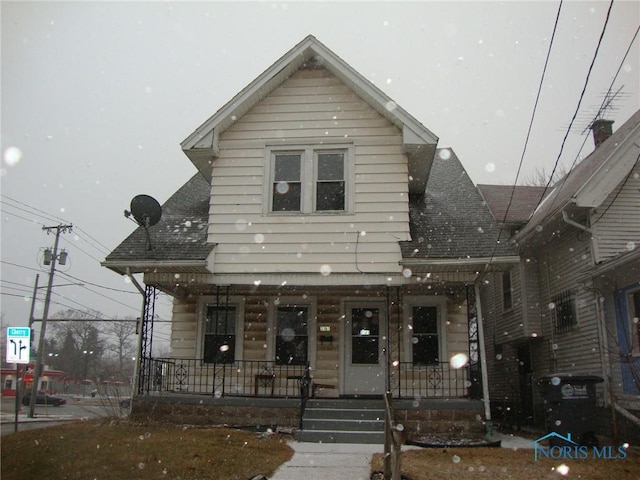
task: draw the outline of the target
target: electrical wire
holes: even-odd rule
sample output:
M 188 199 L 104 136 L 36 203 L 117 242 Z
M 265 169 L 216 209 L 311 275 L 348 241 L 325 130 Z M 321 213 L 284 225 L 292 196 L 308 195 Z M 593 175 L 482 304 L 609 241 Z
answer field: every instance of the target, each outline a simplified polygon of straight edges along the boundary
M 562 0 L 559 3 L 551 37 L 540 80 L 526 136 L 517 171 L 507 207 L 504 214 L 499 230 L 497 238 L 490 259 L 494 257 L 501 239 L 508 214 L 513 202 L 514 197 L 517 186 L 518 179 L 520 175 L 531 134 L 532 129 L 536 114 L 548 66 L 558 27 L 563 4 Z
M 568 137 L 579 111 L 582 101 L 584 98 L 589 81 L 607 28 L 611 13 L 614 1 L 611 0 L 600 36 L 590 65 L 584 82 L 583 88 L 580 94 L 577 105 L 569 125 L 566 131 L 556 160 L 548 181 L 533 211 L 534 213 L 536 211 L 545 197 L 558 166 Z M 565 182 L 571 173 L 571 169 L 568 174 L 564 177 Z M 552 203 L 549 211 L 552 212 L 553 203 Z

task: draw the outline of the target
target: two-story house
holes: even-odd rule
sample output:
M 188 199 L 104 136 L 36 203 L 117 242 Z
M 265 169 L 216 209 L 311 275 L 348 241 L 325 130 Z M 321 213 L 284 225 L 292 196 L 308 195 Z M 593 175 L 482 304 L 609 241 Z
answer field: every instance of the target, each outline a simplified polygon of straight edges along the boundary
M 638 320 L 640 309 L 640 110 L 613 132 L 611 121 L 597 120 L 592 127 L 596 149 L 547 191 L 542 187 L 516 187 L 515 191 L 510 187 L 480 186 L 481 192 L 498 220 L 505 225 L 517 246 L 521 260 L 509 270 L 493 274 L 482 285 L 482 297 L 486 324 L 486 341 L 491 401 L 494 408 L 515 415 L 514 422 L 541 423 L 545 414 L 535 381 L 546 374 L 596 376 L 603 379 L 597 390 L 597 400 L 607 418 L 595 431 L 611 433 L 611 417 L 627 418 L 638 424 L 637 416 L 640 411 L 640 360 Z
M 182 150 L 199 171 L 164 204 L 161 220 L 145 232 L 141 226 L 108 256 L 103 265 L 123 275 L 143 274 L 146 294 L 138 394 L 153 397 L 155 415 L 162 411 L 161 402 L 172 403 L 173 415 L 190 403 L 202 418 L 233 423 L 299 423 L 300 382 L 310 373 L 312 397 L 380 398 L 387 391 L 405 401 L 398 413 L 418 430 L 430 418 L 433 426 L 482 429 L 481 385 L 477 306 L 480 272 L 503 271 L 519 261 L 511 246 L 497 241 L 500 228 L 451 148 L 438 148 L 438 137 L 313 36 L 307 36 L 182 141 Z M 171 358 L 150 358 L 153 330 L 153 303 L 157 289 L 172 296 Z

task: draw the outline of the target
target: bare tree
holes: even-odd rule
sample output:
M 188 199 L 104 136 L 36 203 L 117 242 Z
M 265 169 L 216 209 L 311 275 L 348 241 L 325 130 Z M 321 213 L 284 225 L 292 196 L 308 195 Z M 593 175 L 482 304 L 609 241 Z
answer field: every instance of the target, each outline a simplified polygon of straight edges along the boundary
M 567 175 L 568 169 L 562 165 L 558 165 L 558 166 L 553 174 L 553 180 L 549 183 L 549 179 L 552 174 L 543 167 L 539 167 L 532 173 L 527 176 L 523 181 L 523 185 L 530 186 L 546 186 L 548 182 L 551 186 L 552 186 Z
M 132 317 L 126 317 L 122 320 L 132 320 L 130 321 L 115 321 L 105 324 L 104 332 L 110 337 L 109 343 L 107 349 L 115 354 L 118 364 L 118 370 L 124 378 L 127 378 L 129 373 L 128 371 L 131 364 L 131 359 L 135 354 L 135 319 Z

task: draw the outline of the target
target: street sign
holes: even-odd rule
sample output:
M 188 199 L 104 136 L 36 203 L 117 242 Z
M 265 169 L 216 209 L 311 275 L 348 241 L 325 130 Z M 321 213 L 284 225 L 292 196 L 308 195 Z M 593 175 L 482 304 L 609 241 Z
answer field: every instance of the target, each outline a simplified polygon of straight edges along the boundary
M 27 327 L 7 327 L 7 338 L 6 359 L 7 363 L 11 363 L 28 364 L 30 361 L 30 346 L 31 328 Z

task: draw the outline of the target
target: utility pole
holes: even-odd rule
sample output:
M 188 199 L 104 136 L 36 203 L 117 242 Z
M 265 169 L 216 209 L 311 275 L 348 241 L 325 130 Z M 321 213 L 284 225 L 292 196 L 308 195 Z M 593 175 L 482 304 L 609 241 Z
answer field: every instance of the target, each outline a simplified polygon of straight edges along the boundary
M 28 418 L 34 418 L 37 390 L 38 385 L 42 372 L 42 368 L 45 334 L 52 289 L 56 263 L 58 259 L 58 247 L 60 234 L 72 231 L 72 225 L 60 225 L 53 227 L 42 227 L 49 234 L 52 230 L 56 230 L 56 235 L 54 245 L 47 287 L 39 340 L 35 367 L 31 392 Z M 64 260 L 60 262 L 64 265 Z

